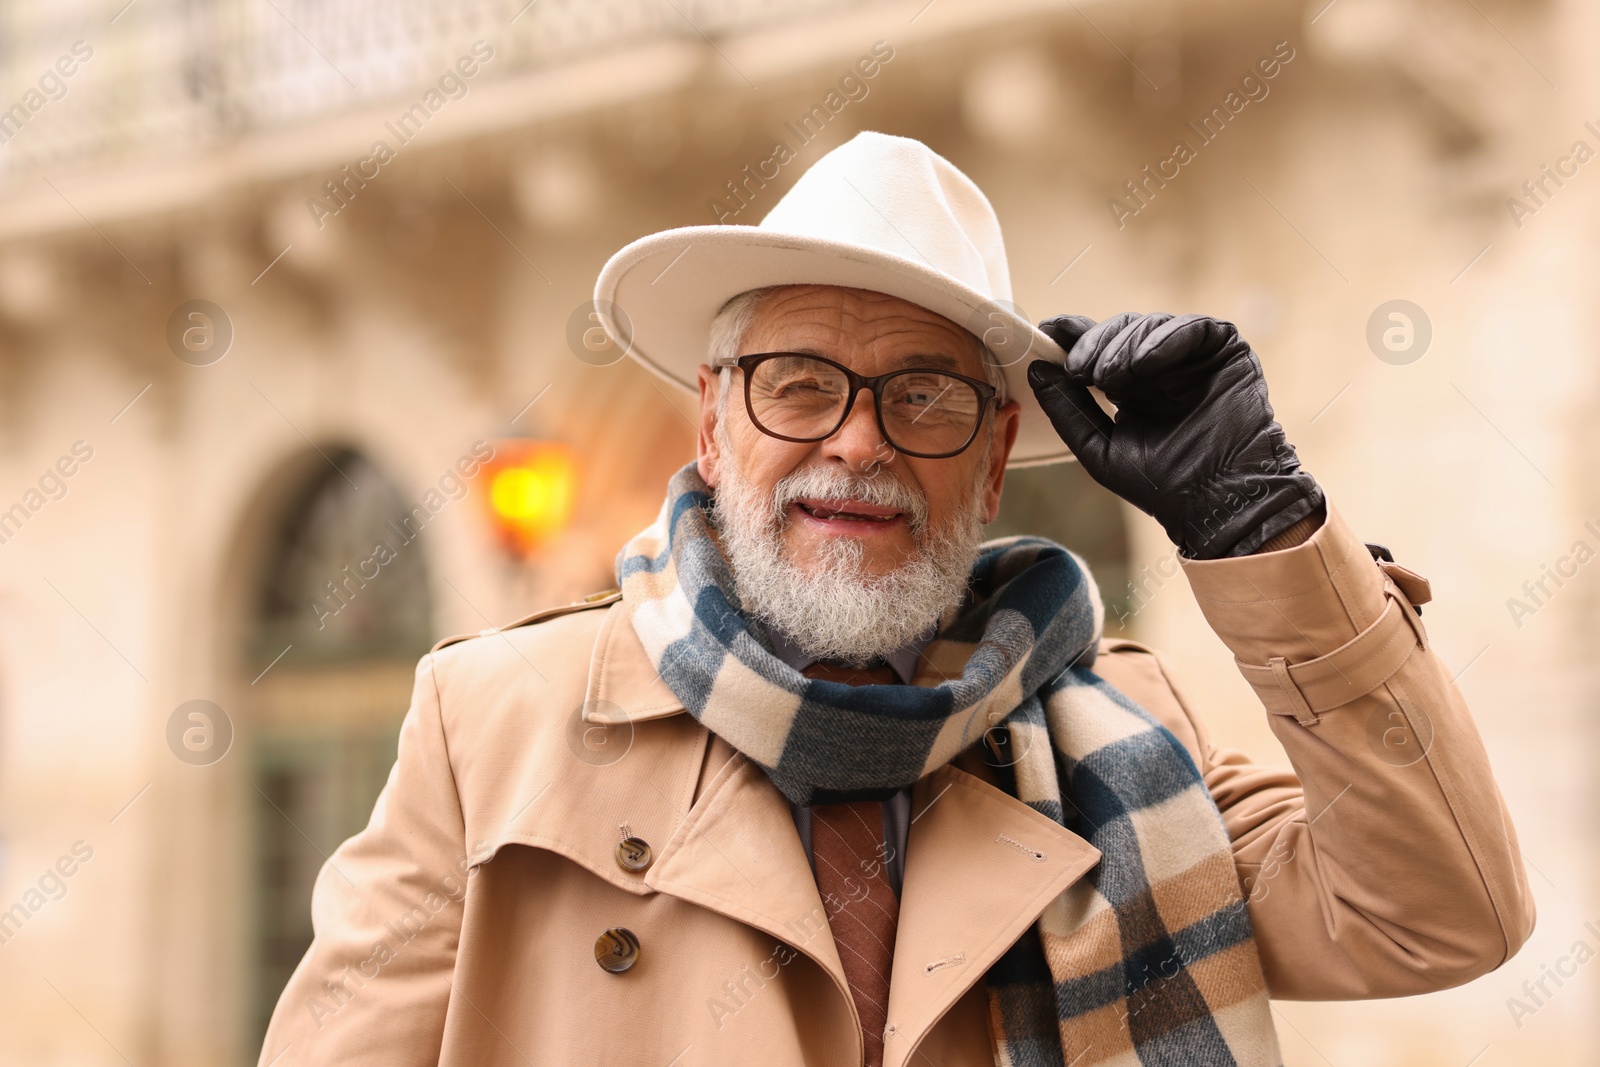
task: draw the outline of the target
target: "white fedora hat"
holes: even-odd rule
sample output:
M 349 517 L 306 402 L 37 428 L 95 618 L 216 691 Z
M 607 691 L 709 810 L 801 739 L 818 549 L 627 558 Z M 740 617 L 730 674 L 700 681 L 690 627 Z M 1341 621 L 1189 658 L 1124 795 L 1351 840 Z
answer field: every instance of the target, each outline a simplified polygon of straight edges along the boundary
M 865 131 L 821 158 L 804 173 L 758 225 L 705 225 L 670 229 L 633 241 L 612 256 L 599 274 L 593 296 L 600 321 L 621 349 L 671 384 L 695 391 L 696 368 L 708 361 L 709 325 L 722 304 L 740 293 L 772 285 L 813 283 L 879 291 L 934 311 L 981 338 L 993 363 L 1003 368 L 1008 396 L 1021 404 L 1019 434 L 1008 464 L 1013 468 L 1073 458 L 1037 404 L 1026 379 L 1027 365 L 1037 357 L 1063 362 L 1063 349 L 1014 309 L 1006 254 L 998 220 L 988 199 L 966 175 L 918 140 Z

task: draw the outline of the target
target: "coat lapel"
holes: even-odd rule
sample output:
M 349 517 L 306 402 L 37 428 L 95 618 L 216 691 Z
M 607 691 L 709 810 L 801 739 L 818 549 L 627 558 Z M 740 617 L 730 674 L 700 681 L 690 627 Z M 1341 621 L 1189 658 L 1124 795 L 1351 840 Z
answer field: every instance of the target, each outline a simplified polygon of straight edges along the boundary
M 787 801 L 756 764 L 736 754 L 716 777 L 664 847 L 646 880 L 648 886 L 700 905 L 764 931 L 808 955 L 829 973 L 848 1000 L 847 984 L 810 865 L 802 848 Z
M 897 1067 L 910 1061 L 916 1047 L 932 1027 L 1041 914 L 1049 903 L 1097 864 L 1101 853 L 1078 835 L 996 787 L 949 764 L 915 785 L 890 993 L 885 1067 Z

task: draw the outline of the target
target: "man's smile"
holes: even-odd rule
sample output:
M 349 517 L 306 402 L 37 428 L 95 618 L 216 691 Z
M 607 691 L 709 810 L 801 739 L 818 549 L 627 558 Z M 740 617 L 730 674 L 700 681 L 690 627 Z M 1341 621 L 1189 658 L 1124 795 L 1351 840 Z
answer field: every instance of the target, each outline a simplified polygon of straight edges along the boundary
M 789 509 L 792 518 L 811 526 L 837 533 L 869 534 L 903 528 L 906 522 L 905 511 L 850 498 L 834 499 L 806 497 L 795 500 Z

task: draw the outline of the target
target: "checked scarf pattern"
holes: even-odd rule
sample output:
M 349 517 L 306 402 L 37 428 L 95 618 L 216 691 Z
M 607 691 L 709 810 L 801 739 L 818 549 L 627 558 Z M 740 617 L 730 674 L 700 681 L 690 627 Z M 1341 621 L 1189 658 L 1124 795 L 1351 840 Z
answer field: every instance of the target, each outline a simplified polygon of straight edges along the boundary
M 1049 904 L 1038 921 L 986 973 L 998 1067 L 1274 1067 L 1281 1062 L 1260 964 L 1222 819 L 1190 756 L 1171 732 L 1090 669 L 1104 613 L 1084 563 L 1047 539 L 1008 538 L 983 545 L 962 607 L 942 622 L 912 685 L 853 685 L 806 678 L 772 654 L 760 632 L 741 616 L 731 577 L 709 517 L 710 493 L 691 463 L 673 476 L 658 520 L 626 544 L 618 558 L 619 583 L 640 640 L 664 680 L 698 721 L 762 767 L 780 791 L 799 805 L 885 798 L 986 739 L 1006 790 L 1086 839 L 1103 854 L 1099 865 Z

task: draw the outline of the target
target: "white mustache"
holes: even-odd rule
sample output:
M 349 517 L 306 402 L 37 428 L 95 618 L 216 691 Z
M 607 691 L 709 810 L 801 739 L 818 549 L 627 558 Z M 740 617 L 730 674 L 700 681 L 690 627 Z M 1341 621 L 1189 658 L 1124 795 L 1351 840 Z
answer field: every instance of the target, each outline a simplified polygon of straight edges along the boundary
M 929 506 L 926 496 L 897 478 L 880 473 L 872 477 L 834 468 L 811 466 L 791 473 L 780 480 L 773 490 L 771 517 L 780 526 L 787 515 L 789 506 L 801 498 L 848 499 L 897 510 L 905 514 L 911 531 L 916 533 L 924 529 L 928 518 Z

